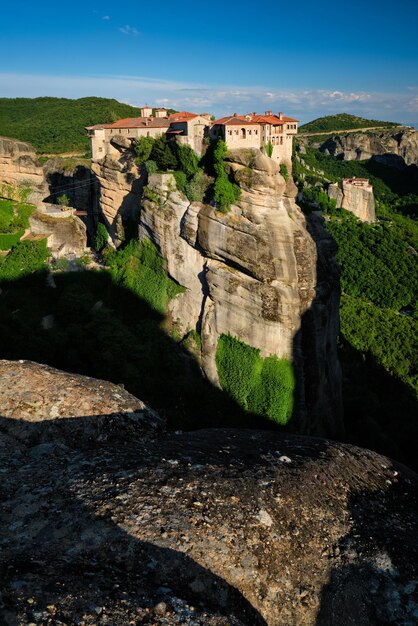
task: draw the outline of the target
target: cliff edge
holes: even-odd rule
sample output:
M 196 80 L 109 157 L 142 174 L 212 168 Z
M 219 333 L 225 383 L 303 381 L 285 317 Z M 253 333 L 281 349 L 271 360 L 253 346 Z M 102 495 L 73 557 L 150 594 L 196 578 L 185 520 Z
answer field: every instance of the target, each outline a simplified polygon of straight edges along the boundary
M 116 385 L 62 372 L 31 362 L 0 362 L 0 388 L 2 411 L 0 434 L 1 471 L 8 480 L 1 480 L 0 597 L 0 620 L 2 624 L 172 624 L 216 626 L 370 624 L 382 623 L 415 624 L 418 609 L 417 584 L 417 476 L 391 460 L 366 450 L 325 440 L 246 430 L 213 430 L 157 434 L 162 424 L 153 412 Z

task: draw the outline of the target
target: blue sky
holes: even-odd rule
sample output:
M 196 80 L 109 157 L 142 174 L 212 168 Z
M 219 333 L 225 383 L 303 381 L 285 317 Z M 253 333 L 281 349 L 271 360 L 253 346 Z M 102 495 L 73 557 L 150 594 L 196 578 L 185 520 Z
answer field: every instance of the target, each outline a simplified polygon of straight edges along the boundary
M 206 4 L 187 2 L 146 2 L 126 0 L 98 2 L 74 0 L 70 3 L 52 2 L 13 2 L 3 6 L 0 29 L 0 97 L 55 95 L 75 98 L 90 95 L 110 97 L 137 105 L 146 103 L 217 114 L 254 111 L 281 110 L 304 121 L 323 115 L 342 111 L 383 119 L 398 120 L 405 123 L 418 121 L 418 0 L 368 0 L 344 2 L 326 0 L 272 3 L 213 1 Z

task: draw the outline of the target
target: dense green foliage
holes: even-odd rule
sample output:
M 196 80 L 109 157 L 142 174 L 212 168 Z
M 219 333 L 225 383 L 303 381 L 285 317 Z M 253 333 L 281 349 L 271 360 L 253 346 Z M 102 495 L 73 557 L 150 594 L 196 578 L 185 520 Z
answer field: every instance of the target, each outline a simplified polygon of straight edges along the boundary
M 27 98 L 0 98 L 0 135 L 11 137 L 30 142 L 40 153 L 87 152 L 89 148 L 89 141 L 85 130 L 87 126 L 103 123 L 110 123 L 122 118 L 140 116 L 139 109 L 112 99 L 93 97 L 88 97 L 74 100 L 63 98 L 42 97 L 33 99 Z
M 29 217 L 34 210 L 35 206 L 22 203 L 18 203 L 10 200 L 0 198 L 0 250 L 8 250 L 13 246 L 17 244 L 28 226 L 29 221 Z
M 135 147 L 135 151 L 137 155 L 136 163 L 139 165 L 146 163 L 150 157 L 153 147 L 154 143 L 154 139 L 151 137 L 141 137 L 136 143 Z
M 216 176 L 213 188 L 213 198 L 215 202 L 219 207 L 222 212 L 227 212 L 232 204 L 238 201 L 241 195 L 241 191 L 239 186 L 229 180 L 225 165 L 225 159 L 227 152 L 227 147 L 224 141 L 218 140 L 213 152 L 213 166 Z
M 116 284 L 129 290 L 144 301 L 155 311 L 162 314 L 166 313 L 169 300 L 183 292 L 184 288 L 173 281 L 167 274 L 164 260 L 153 243 L 148 240 L 138 241 L 132 240 L 126 247 L 115 253 L 111 253 L 106 256 L 106 261 L 111 269 L 111 273 Z
M 378 307 L 360 298 L 343 296 L 340 313 L 342 332 L 345 339 L 355 348 L 361 352 L 370 354 L 376 363 L 380 364 L 385 370 L 418 391 L 418 327 L 417 320 L 405 315 L 400 315 L 395 311 L 388 308 Z
M 280 173 L 283 177 L 286 182 L 289 180 L 289 175 L 288 170 L 286 164 L 282 163 L 281 165 L 280 163 Z
M 39 271 L 45 268 L 46 262 L 50 254 L 47 248 L 45 239 L 40 241 L 24 241 L 17 244 L 12 248 L 6 257 L 0 257 L 0 282 L 15 280 Z
M 344 113 L 318 118 L 308 123 L 304 124 L 299 127 L 299 132 L 319 132 L 367 128 L 376 127 L 389 128 L 399 126 L 399 124 L 394 122 L 388 122 L 368 119 Z
M 35 208 L 33 205 L 15 202 L 14 201 L 0 198 L 0 233 L 14 233 L 19 230 L 26 229 L 28 226 L 28 221 L 31 214 Z
M 137 161 L 138 165 L 144 164 L 149 175 L 158 171 L 171 171 L 176 181 L 176 185 L 178 190 L 185 194 L 190 201 L 203 201 L 211 182 L 210 179 L 199 166 L 199 158 L 190 146 L 179 144 L 174 141 L 167 140 L 165 136 L 157 139 L 149 138 L 144 138 L 139 141 L 136 147 L 138 156 Z M 146 188 L 144 193 L 148 199 L 158 202 Z
M 403 308 L 416 306 L 418 302 L 418 268 L 417 257 L 410 253 L 410 244 L 401 231 L 392 228 L 390 223 L 370 225 L 362 223 L 350 215 L 346 215 L 344 219 L 333 219 L 327 223 L 327 228 L 339 245 L 338 260 L 343 270 L 341 278 L 342 290 L 349 295 L 369 300 L 379 306 L 392 309 L 398 311 Z
M 103 223 L 99 222 L 97 226 L 93 241 L 93 246 L 95 250 L 99 252 L 103 250 L 107 244 L 109 239 L 109 235 L 105 225 Z
M 229 393 L 234 400 L 247 411 L 267 418 L 281 425 L 287 424 L 292 416 L 295 382 L 292 365 L 287 359 L 279 359 L 274 356 L 262 358 L 259 351 L 236 338 L 229 335 L 222 335 L 219 339 L 216 354 L 216 361 L 219 378 L 222 388 Z

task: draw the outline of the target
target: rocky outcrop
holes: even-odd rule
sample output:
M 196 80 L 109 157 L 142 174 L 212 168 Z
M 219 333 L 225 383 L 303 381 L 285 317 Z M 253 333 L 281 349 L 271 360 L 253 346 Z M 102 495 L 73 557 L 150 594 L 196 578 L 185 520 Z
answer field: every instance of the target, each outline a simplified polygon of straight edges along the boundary
M 140 172 L 135 162 L 135 156 L 133 152 L 124 148 L 124 146 L 119 146 L 122 155 L 117 159 L 107 156 L 102 160 L 92 163 L 92 171 L 97 181 L 100 190 L 98 200 L 101 211 L 107 223 L 109 231 L 113 239 L 117 241 L 122 232 L 122 225 L 126 220 L 138 218 L 144 182 L 146 175 Z
M 418 164 L 418 132 L 412 129 L 395 130 L 382 130 L 363 132 L 354 132 L 341 135 L 336 135 L 324 142 L 320 148 L 325 154 L 329 154 L 333 156 L 340 156 L 345 160 L 363 160 L 368 159 L 375 155 L 381 155 L 390 154 L 397 155 L 402 158 L 407 165 Z
M 376 217 L 375 212 L 375 203 L 372 185 L 368 181 L 361 179 L 343 179 L 341 190 L 337 183 L 330 183 L 327 191 L 329 198 L 336 199 L 336 208 L 342 208 L 353 213 L 361 221 L 370 223 L 375 221 Z
M 0 481 L 1 498 L 0 577 L 0 622 L 6 626 L 21 624 L 181 624 L 185 626 L 266 626 L 356 624 L 414 624 L 418 607 L 417 476 L 405 468 L 373 452 L 325 440 L 248 430 L 212 430 L 156 435 L 160 425 L 150 410 L 116 385 L 59 372 L 33 363 L 1 363 L 0 468 L 7 480 Z
M 74 210 L 70 208 L 66 209 L 57 205 L 44 204 L 32 213 L 29 219 L 29 224 L 30 232 L 28 238 L 44 236 L 47 240 L 47 245 L 52 254 L 56 258 L 69 255 L 81 256 L 86 250 L 87 240 L 86 227 L 79 217 L 74 214 Z
M 48 186 L 46 182 L 42 168 L 36 157 L 35 149 L 30 144 L 6 137 L 0 137 L 0 187 L 4 185 L 12 187 L 17 192 L 21 189 L 26 188 L 31 189 L 27 199 L 31 203 L 36 204 L 42 201 L 48 195 Z
M 242 150 L 231 153 L 227 166 L 242 190 L 241 200 L 225 214 L 208 205 L 191 204 L 178 192 L 172 175 L 151 174 L 140 218 L 140 236 L 149 238 L 157 244 L 167 262 L 167 269 L 174 279 L 188 289 L 171 303 L 171 313 L 182 322 L 184 333 L 193 328 L 202 332 L 202 365 L 207 378 L 219 385 L 215 357 L 219 337 L 223 334 L 230 334 L 259 349 L 262 356 L 275 355 L 293 360 L 299 379 L 298 397 L 299 427 L 303 432 L 340 432 L 340 371 L 336 351 L 336 338 L 338 334 L 338 270 L 332 256 L 335 252 L 320 224 L 315 224 L 310 231 L 305 218 L 295 202 L 296 189 L 291 179 L 286 183 L 277 164 L 257 150 Z M 330 258 L 322 259 L 315 238 L 328 242 L 322 248 Z M 327 266 L 328 272 L 318 270 L 324 262 Z

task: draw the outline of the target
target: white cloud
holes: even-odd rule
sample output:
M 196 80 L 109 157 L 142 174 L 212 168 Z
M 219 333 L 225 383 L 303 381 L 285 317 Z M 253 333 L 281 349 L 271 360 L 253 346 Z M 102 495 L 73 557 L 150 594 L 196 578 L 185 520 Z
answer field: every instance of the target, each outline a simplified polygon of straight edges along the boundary
M 108 21 L 110 20 L 110 16 L 109 15 L 106 15 L 102 16 L 102 18 L 104 21 Z
M 121 101 L 141 105 L 146 102 L 182 110 L 206 111 L 217 115 L 253 111 L 263 112 L 267 109 L 280 110 L 303 121 L 307 121 L 322 115 L 343 112 L 353 113 L 376 119 L 380 117 L 402 121 L 410 119 L 410 113 L 418 111 L 418 99 L 411 91 L 406 89 L 402 92 L 379 92 L 345 91 L 338 89 L 277 89 L 272 86 L 262 87 L 239 85 L 211 85 L 169 80 L 151 77 L 125 76 L 57 76 L 12 74 L 0 73 L 0 95 L 7 97 L 33 97 L 46 95 L 75 98 L 93 95 L 115 98 Z
M 119 31 L 122 33 L 126 35 L 131 35 L 136 36 L 140 33 L 139 32 L 136 28 L 129 25 L 126 25 L 121 27 L 120 26 Z

